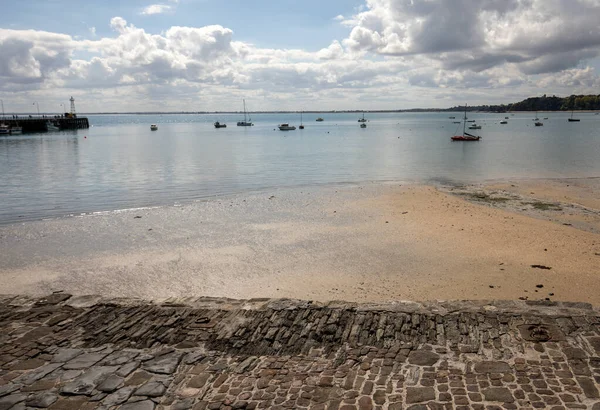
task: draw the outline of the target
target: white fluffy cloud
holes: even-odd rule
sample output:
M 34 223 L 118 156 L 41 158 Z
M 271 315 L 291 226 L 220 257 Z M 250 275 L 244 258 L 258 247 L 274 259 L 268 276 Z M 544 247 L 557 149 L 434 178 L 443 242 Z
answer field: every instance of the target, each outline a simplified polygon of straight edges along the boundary
M 141 14 L 144 15 L 149 15 L 162 14 L 171 10 L 171 6 L 170 5 L 158 4 L 154 4 L 146 7 L 142 10 Z
M 325 42 L 319 51 L 262 48 L 235 38 L 233 30 L 219 25 L 199 27 L 172 27 L 159 34 L 152 34 L 120 17 L 111 18 L 112 36 L 82 40 L 63 34 L 31 30 L 0 30 L 0 93 L 11 93 L 5 99 L 42 100 L 62 93 L 94 98 L 88 104 L 90 111 L 99 111 L 109 102 L 114 109 L 189 109 L 192 102 L 196 109 L 230 109 L 231 102 L 243 96 L 260 98 L 263 102 L 257 109 L 296 109 L 295 103 L 326 109 L 361 108 L 370 100 L 369 108 L 408 108 L 416 106 L 446 106 L 474 98 L 473 103 L 503 102 L 543 93 L 569 94 L 573 92 L 596 92 L 600 82 L 594 66 L 600 63 L 600 0 L 367 0 L 367 4 L 351 17 L 337 16 L 332 19 L 348 29 L 348 37 Z M 176 6 L 177 1 L 170 0 L 168 4 L 155 4 L 145 9 L 148 15 Z

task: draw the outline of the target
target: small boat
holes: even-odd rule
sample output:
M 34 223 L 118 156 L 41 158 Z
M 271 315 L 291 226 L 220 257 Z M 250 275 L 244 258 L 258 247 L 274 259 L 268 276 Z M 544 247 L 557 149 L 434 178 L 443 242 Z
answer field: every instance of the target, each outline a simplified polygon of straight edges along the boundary
M 504 120 L 499 123 L 501 124 L 508 124 L 508 121 Z
M 151 124 L 151 128 L 150 126 L 151 131 L 155 131 L 158 130 L 158 126 L 155 124 Z
M 467 120 L 469 121 L 465 121 L 471 123 L 475 123 L 475 120 Z
M 481 129 L 482 127 L 481 125 L 473 124 L 467 128 L 472 129 Z
M 283 123 L 279 125 L 278 126 L 279 130 L 283 131 L 296 130 L 296 128 L 295 126 L 291 126 L 287 123 Z
M 455 136 L 451 137 L 451 140 L 454 141 L 480 141 L 481 137 L 479 136 L 475 136 L 465 132 L 464 133 L 462 136 Z
M 573 118 L 573 114 L 574 112 L 572 109 L 572 113 L 571 116 L 568 120 L 568 122 L 579 122 L 580 120 L 581 119 Z
M 251 118 L 247 118 L 247 114 L 245 102 L 245 98 L 243 101 L 244 111 L 244 121 L 239 121 L 237 122 L 237 126 L 253 126 L 253 123 L 251 122 Z
M 6 124 L 0 124 L 0 135 L 9 135 L 10 133 L 10 129 L 8 125 Z
M 364 111 L 363 114 L 362 118 L 358 120 L 358 122 L 363 123 L 367 122 L 367 121 L 364 117 Z
M 536 110 L 536 115 L 534 119 L 534 121 L 539 121 L 538 114 L 537 116 L 537 112 Z
M 366 128 L 367 127 L 366 123 L 361 123 L 360 126 L 360 128 Z
M 304 126 L 302 122 L 302 111 L 301 113 L 301 123 L 299 127 L 299 129 L 304 129 Z
M 224 122 L 223 124 L 218 121 L 214 123 L 214 127 L 217 128 L 226 128 L 227 125 Z
M 548 120 L 548 117 L 545 117 L 542 119 L 547 120 Z
M 10 130 L 10 134 L 13 135 L 21 135 L 22 133 L 22 127 L 20 126 L 12 126 Z
M 465 110 L 463 124 L 463 131 L 462 135 L 456 135 L 452 137 L 451 138 L 452 141 L 478 141 L 482 138 L 479 136 L 477 136 L 467 133 L 465 129 L 466 127 L 467 118 L 466 114 L 467 106 L 465 106 Z
M 457 117 L 454 116 L 450 116 L 449 119 L 454 119 Z
M 47 121 L 46 124 L 46 129 L 48 132 L 59 131 L 60 131 L 60 128 L 56 125 L 50 121 Z
M 316 120 L 317 122 L 321 122 L 325 120 L 324 119 L 320 117 L 319 116 Z
M 460 124 L 462 122 L 458 121 L 455 121 L 452 123 L 456 124 Z
M 505 117 L 506 120 L 510 119 L 508 118 L 510 117 Z
M 543 126 L 543 123 L 538 121 L 536 122 L 535 123 L 536 128 L 538 126 Z

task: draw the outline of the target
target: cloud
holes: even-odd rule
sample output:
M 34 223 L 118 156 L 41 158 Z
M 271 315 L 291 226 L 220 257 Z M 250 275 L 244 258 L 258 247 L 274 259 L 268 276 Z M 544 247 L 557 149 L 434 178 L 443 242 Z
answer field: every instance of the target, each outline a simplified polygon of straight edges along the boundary
M 266 48 L 238 39 L 231 28 L 218 25 L 199 27 L 173 26 L 155 35 L 119 17 L 110 19 L 111 34 L 105 37 L 75 38 L 69 35 L 31 30 L 0 30 L 0 90 L 28 101 L 33 97 L 42 102 L 63 93 L 83 98 L 100 112 L 108 102 L 114 110 L 146 109 L 188 109 L 192 103 L 198 109 L 230 109 L 231 100 L 250 97 L 263 102 L 254 109 L 297 109 L 296 104 L 316 104 L 317 108 L 354 109 L 370 102 L 369 108 L 401 108 L 455 105 L 459 102 L 479 103 L 508 102 L 543 92 L 549 94 L 596 93 L 600 82 L 595 66 L 600 67 L 600 31 L 596 26 L 600 0 L 443 0 L 368 0 L 365 7 L 359 8 L 351 17 L 339 15 L 334 20 L 349 28 L 347 37 L 325 42 L 318 51 L 289 48 Z
M 162 14 L 167 12 L 171 10 L 172 7 L 170 5 L 158 4 L 154 4 L 146 7 L 142 10 L 141 14 L 144 15 L 149 15 Z
M 478 72 L 508 64 L 515 64 L 528 74 L 558 71 L 574 67 L 582 62 L 600 55 L 600 30 L 597 22 L 600 17 L 600 2 L 594 0 L 367 0 L 367 8 L 349 19 L 343 20 L 341 24 L 352 27 L 350 34 L 342 43 L 350 52 L 392 56 L 424 55 L 433 60 L 440 62 L 449 70 L 468 69 Z

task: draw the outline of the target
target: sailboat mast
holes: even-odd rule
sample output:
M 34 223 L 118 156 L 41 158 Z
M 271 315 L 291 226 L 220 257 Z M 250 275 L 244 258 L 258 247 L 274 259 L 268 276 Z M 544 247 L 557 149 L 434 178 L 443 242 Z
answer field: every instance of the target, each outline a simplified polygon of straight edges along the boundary
M 247 122 L 246 110 L 245 99 L 243 99 L 244 113 L 244 122 Z
M 466 125 L 467 115 L 466 117 L 467 109 L 467 105 L 465 105 L 464 119 L 463 122 L 463 138 L 465 134 Z

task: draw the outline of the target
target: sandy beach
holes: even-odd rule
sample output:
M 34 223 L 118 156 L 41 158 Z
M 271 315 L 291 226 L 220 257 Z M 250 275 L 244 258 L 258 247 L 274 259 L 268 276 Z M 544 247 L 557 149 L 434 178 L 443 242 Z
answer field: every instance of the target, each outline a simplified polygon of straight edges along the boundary
M 281 189 L 218 198 L 186 205 L 103 213 L 4 226 L 0 227 L 0 293 L 39 294 L 62 290 L 70 293 L 153 299 L 199 295 L 239 298 L 280 297 L 319 300 L 373 301 L 455 299 L 543 299 L 600 303 L 600 222 L 599 179 L 506 181 L 467 186 L 434 186 L 394 184 L 371 184 Z

